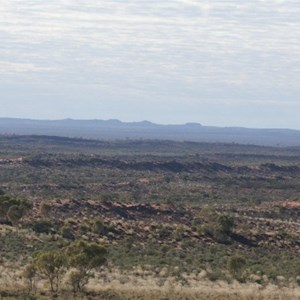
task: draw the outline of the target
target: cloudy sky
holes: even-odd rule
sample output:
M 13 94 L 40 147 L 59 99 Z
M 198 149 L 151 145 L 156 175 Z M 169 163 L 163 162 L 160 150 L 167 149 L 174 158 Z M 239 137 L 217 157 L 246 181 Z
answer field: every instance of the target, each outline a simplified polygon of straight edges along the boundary
M 300 128 L 300 0 L 294 0 L 86 0 L 82 1 L 74 0 L 0 0 L 0 117 L 20 117 L 44 119 L 76 118 L 85 119 L 95 118 L 100 119 L 118 118 L 124 121 L 148 120 L 159 123 L 174 123 L 197 122 L 207 125 L 232 126 Z

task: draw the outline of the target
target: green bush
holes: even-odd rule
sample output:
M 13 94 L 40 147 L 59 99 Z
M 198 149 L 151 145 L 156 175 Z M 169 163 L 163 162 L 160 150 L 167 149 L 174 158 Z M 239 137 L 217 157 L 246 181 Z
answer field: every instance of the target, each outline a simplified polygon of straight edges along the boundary
M 101 234 L 103 233 L 105 229 L 104 220 L 100 217 L 98 217 L 98 218 L 94 220 L 93 225 L 93 232 L 97 234 Z
M 40 233 L 44 233 L 48 234 L 53 231 L 53 226 L 51 222 L 47 220 L 37 220 L 32 224 L 32 228 L 35 232 Z
M 226 215 L 219 215 L 217 219 L 217 223 L 218 229 L 221 233 L 228 235 L 230 235 L 232 232 L 234 225 L 234 221 L 233 217 Z
M 46 202 L 42 202 L 40 206 L 40 213 L 41 213 L 43 217 L 49 217 L 49 215 L 51 212 L 52 208 L 51 204 L 50 204 Z
M 75 238 L 73 231 L 73 230 L 70 226 L 64 225 L 65 226 L 61 227 L 60 232 L 63 238 L 69 239 L 70 240 L 74 240 Z
M 234 218 L 228 215 L 217 213 L 212 207 L 208 206 L 204 206 L 200 212 L 200 217 L 205 223 L 198 227 L 198 233 L 201 235 L 208 235 L 216 239 L 218 242 L 228 244 L 232 242 L 230 237 L 233 231 L 234 223 Z
M 243 256 L 239 255 L 233 255 L 235 256 L 231 256 L 228 260 L 228 264 L 227 262 L 228 269 L 234 278 L 240 280 L 242 279 L 242 273 L 246 264 L 246 260 Z
M 10 206 L 7 212 L 7 217 L 8 219 L 14 226 L 17 225 L 17 224 L 22 217 L 23 215 L 23 211 L 21 207 L 16 205 L 11 205 L 13 206 Z
M 26 215 L 28 211 L 32 209 L 32 203 L 24 199 L 19 199 L 15 197 L 7 195 L 0 195 L 0 217 L 4 223 L 5 222 L 9 221 L 13 224 L 15 224 L 20 220 Z
M 214 229 L 213 225 L 208 224 L 204 224 L 198 227 L 198 234 L 203 235 L 213 236 L 214 234 Z
M 83 234 L 87 233 L 90 229 L 89 225 L 85 224 L 80 224 L 79 229 L 82 234 Z

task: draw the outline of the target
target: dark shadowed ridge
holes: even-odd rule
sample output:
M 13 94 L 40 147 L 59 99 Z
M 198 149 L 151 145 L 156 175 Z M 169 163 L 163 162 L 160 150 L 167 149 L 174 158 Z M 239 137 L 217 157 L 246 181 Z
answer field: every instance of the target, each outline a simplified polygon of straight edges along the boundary
M 270 146 L 300 146 L 300 131 L 287 129 L 255 129 L 236 127 L 223 127 L 203 126 L 197 123 L 189 123 L 182 125 L 165 125 L 155 124 L 149 121 L 133 122 L 122 122 L 116 119 L 104 120 L 75 120 L 71 119 L 55 120 L 36 120 L 26 119 L 0 118 L 0 134 L 33 135 L 44 135 L 87 138 L 111 140 L 120 139 L 155 139 L 181 141 L 210 142 L 250 144 Z

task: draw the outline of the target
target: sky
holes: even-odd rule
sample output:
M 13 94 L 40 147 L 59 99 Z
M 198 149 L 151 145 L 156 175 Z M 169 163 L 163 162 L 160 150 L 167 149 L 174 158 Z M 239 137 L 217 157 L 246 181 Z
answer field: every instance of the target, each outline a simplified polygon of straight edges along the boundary
M 146 120 L 163 124 L 180 124 L 188 122 L 197 122 L 205 125 L 274 128 L 300 128 L 300 0 L 125 0 L 50 0 L 0 0 L 0 117 L 10 117 L 44 119 L 119 119 L 123 121 L 137 121 Z

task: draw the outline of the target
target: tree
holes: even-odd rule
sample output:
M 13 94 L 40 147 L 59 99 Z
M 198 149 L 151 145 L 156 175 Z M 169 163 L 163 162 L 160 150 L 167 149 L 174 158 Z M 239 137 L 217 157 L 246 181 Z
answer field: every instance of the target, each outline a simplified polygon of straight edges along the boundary
M 21 206 L 14 205 L 12 206 L 10 206 L 7 213 L 7 217 L 10 222 L 15 226 L 23 216 L 23 210 L 19 207 Z
M 225 234 L 230 235 L 234 226 L 234 220 L 231 216 L 225 215 L 220 215 L 217 220 L 217 224 L 219 228 L 220 232 L 221 232 Z
M 13 198 L 7 195 L 0 195 L 0 216 L 5 222 L 7 219 L 7 213 L 10 206 L 17 204 Z
M 73 288 L 73 292 L 77 292 L 81 291 L 88 282 L 92 274 L 92 270 L 97 268 L 103 265 L 106 261 L 107 252 L 106 248 L 101 246 L 94 243 L 90 244 L 82 241 L 78 241 L 71 245 L 67 248 L 66 253 L 68 258 L 69 266 L 76 269 L 70 275 L 70 282 Z
M 220 214 L 218 218 L 217 219 L 214 230 L 214 236 L 217 241 L 223 243 L 227 244 L 232 242 L 231 239 L 231 235 L 233 230 L 234 224 L 234 220 L 231 216 L 225 215 Z
M 234 219 L 230 215 L 222 214 L 216 211 L 210 206 L 204 206 L 200 212 L 200 218 L 205 222 L 199 229 L 199 233 L 209 235 L 213 237 L 218 241 L 222 243 L 230 243 L 231 239 L 230 238 L 233 230 L 234 224 Z
M 22 276 L 25 278 L 29 293 L 35 290 L 36 288 L 35 282 L 37 269 L 35 265 L 34 264 L 30 264 L 26 266 L 23 272 Z
M 9 221 L 14 224 L 20 220 L 21 218 L 25 216 L 30 209 L 32 209 L 32 204 L 26 200 L 24 199 L 20 199 L 7 195 L 0 195 L 0 217 L 4 223 L 5 222 Z
M 66 271 L 66 261 L 65 254 L 60 251 L 56 250 L 52 250 L 50 251 L 44 252 L 39 255 L 36 259 L 34 263 L 37 269 L 41 275 L 45 276 L 48 280 L 50 285 L 50 289 L 52 293 L 54 293 L 58 291 L 61 281 L 63 276 Z

